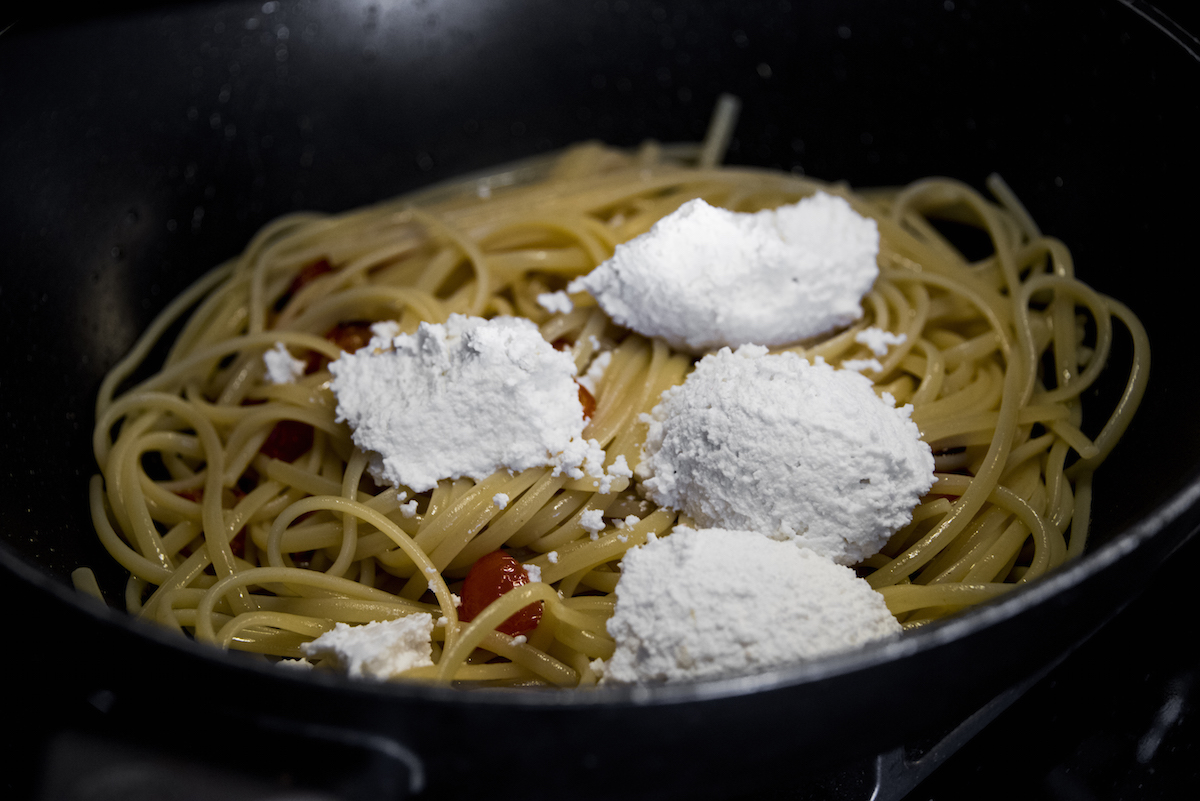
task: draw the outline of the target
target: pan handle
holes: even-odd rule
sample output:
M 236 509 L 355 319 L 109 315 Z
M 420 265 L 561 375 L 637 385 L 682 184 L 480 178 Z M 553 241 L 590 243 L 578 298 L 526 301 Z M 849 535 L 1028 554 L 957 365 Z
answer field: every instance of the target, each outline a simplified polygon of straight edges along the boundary
M 37 800 L 42 801 L 127 801 L 134 799 L 169 798 L 179 801 L 348 801 L 367 799 L 397 801 L 418 795 L 425 788 L 425 771 L 420 758 L 407 747 L 388 737 L 321 724 L 264 717 L 251 721 L 231 721 L 216 732 L 209 730 L 198 737 L 183 729 L 167 733 L 159 742 L 147 743 L 145 737 L 114 736 L 111 730 L 94 732 L 78 727 L 55 734 L 44 751 Z M 220 761 L 220 755 L 228 753 L 236 740 L 241 753 L 253 754 L 253 766 Z

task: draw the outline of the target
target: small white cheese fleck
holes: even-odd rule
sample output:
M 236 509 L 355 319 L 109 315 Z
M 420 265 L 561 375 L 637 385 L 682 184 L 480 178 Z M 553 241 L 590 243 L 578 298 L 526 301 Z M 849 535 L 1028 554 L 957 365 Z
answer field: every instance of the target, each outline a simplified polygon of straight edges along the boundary
M 883 598 L 849 568 L 840 566 L 806 548 L 765 538 L 755 532 L 676 527 L 672 533 L 626 553 L 622 560 L 615 610 L 606 627 L 616 641 L 616 650 L 603 668 L 602 683 L 647 683 L 720 676 L 800 662 L 860 647 L 869 641 L 899 633 L 901 627 L 888 610 Z
M 548 561 L 552 564 L 557 564 L 559 559 L 558 552 L 556 551 L 551 551 L 546 554 Z
M 868 347 L 875 356 L 879 357 L 886 356 L 889 346 L 903 344 L 908 339 L 904 333 L 896 334 L 881 328 L 872 326 L 859 331 L 855 336 L 855 341 Z
M 498 493 L 493 496 L 493 504 L 497 507 L 502 510 L 506 508 L 510 500 L 509 496 L 504 493 Z
M 536 565 L 530 564 L 524 564 L 523 566 L 527 573 L 529 582 L 541 582 L 541 568 Z
M 305 361 L 293 357 L 282 342 L 275 344 L 273 349 L 267 351 L 262 355 L 268 380 L 272 383 L 278 385 L 294 383 L 296 379 L 304 374 L 306 367 Z
M 310 670 L 316 666 L 305 658 L 291 659 L 284 658 L 276 663 L 277 667 L 293 670 Z
M 574 308 L 573 302 L 566 292 L 561 290 L 554 292 L 537 294 L 537 300 L 538 304 L 551 313 L 561 313 L 565 314 L 571 312 Z
M 597 387 L 612 359 L 612 350 L 599 353 L 590 363 L 585 373 L 577 379 L 579 384 L 594 397 L 597 393 Z
M 418 512 L 418 504 L 415 499 L 401 505 L 399 509 L 403 518 L 410 519 L 415 517 Z
M 718 209 L 697 198 L 682 205 L 677 211 L 659 220 L 647 233 L 617 247 L 612 258 L 566 287 L 568 292 L 588 291 L 616 322 L 646 336 L 663 338 L 675 348 L 700 353 L 726 345 L 791 343 L 847 325 L 862 316 L 861 300 L 877 277 L 878 230 L 875 222 L 856 213 L 845 199 L 821 192 L 793 204 L 749 214 Z
M 417 613 L 394 620 L 374 622 L 356 626 L 338 622 L 334 629 L 299 647 L 309 657 L 320 656 L 334 659 L 340 667 L 353 677 L 387 679 L 414 667 L 432 665 L 431 634 L 434 622 L 432 615 L 425 613 Z
M 874 358 L 868 359 L 854 359 L 846 360 L 841 363 L 841 368 L 847 370 L 859 372 L 864 372 L 868 371 L 879 372 L 883 371 L 883 365 L 878 359 Z
M 598 509 L 589 509 L 582 514 L 580 518 L 580 524 L 593 540 L 597 539 L 598 533 L 605 528 L 602 511 Z

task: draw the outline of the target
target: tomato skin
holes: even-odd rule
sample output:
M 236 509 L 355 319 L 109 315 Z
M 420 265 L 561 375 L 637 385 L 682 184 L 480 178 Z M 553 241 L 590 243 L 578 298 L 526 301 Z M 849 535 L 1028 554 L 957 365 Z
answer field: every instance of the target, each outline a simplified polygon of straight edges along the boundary
M 459 619 L 467 623 L 472 620 L 494 601 L 510 590 L 529 582 L 528 572 L 518 561 L 502 551 L 495 551 L 480 558 L 472 566 L 463 583 Z M 496 627 L 497 631 L 514 636 L 523 635 L 537 627 L 542 616 L 542 604 L 540 601 L 522 608 Z
M 367 345 L 373 336 L 371 330 L 372 322 L 363 320 L 356 320 L 347 322 L 339 322 L 325 332 L 324 338 L 337 346 L 343 351 L 352 353 Z M 330 362 L 325 356 L 315 351 L 310 351 L 306 362 L 305 375 L 312 375 Z
M 369 343 L 373 336 L 371 329 L 372 322 L 363 320 L 356 320 L 348 322 L 339 322 L 325 333 L 324 338 L 338 346 L 341 350 L 352 353 L 364 347 Z
M 596 401 L 594 397 L 583 385 L 576 382 L 578 386 L 578 394 L 579 400 L 583 408 L 583 417 L 586 421 L 592 418 L 596 408 Z
M 281 311 L 297 292 L 317 278 L 321 276 L 334 271 L 334 267 L 327 258 L 323 257 L 303 267 L 297 274 L 287 289 L 275 304 L 275 311 Z
M 293 462 L 312 448 L 314 440 L 314 431 L 311 425 L 293 420 L 285 419 L 278 422 L 273 428 L 267 439 L 260 450 L 266 456 L 288 462 Z

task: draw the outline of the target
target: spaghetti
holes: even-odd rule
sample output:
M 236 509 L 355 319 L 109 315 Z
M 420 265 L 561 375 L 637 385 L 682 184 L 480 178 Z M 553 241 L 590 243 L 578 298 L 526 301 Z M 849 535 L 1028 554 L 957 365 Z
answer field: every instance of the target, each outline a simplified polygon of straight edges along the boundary
M 623 552 L 688 520 L 648 504 L 626 479 L 599 493 L 595 479 L 573 479 L 544 468 L 443 482 L 405 503 L 394 487 L 378 487 L 365 472 L 367 460 L 335 417 L 327 363 L 360 343 L 366 323 L 394 319 L 405 333 L 454 313 L 478 316 L 517 315 L 534 320 L 547 340 L 569 349 L 582 375 L 599 351 L 611 352 L 584 435 L 636 467 L 646 431 L 638 416 L 653 409 L 662 391 L 683 381 L 695 358 L 619 328 L 586 299 L 568 313 L 549 313 L 536 300 L 608 259 L 614 249 L 693 197 L 740 212 L 775 207 L 821 190 L 841 195 L 880 226 L 880 277 L 864 300 L 864 319 L 820 341 L 778 348 L 837 364 L 873 356 L 854 336 L 869 326 L 905 337 L 882 361 L 875 388 L 915 407 L 912 416 L 936 453 L 937 483 L 884 549 L 858 567 L 907 628 L 992 598 L 1050 571 L 1085 548 L 1092 475 L 1128 424 L 1145 386 L 1150 352 L 1142 326 L 1126 307 L 1077 281 L 1068 249 L 1040 232 L 999 179 L 989 181 L 996 203 L 958 182 L 931 178 L 899 190 L 857 191 L 779 172 L 714 167 L 711 138 L 707 146 L 644 146 L 632 154 L 589 143 L 499 173 L 338 215 L 292 214 L 268 224 L 239 256 L 211 271 L 171 304 L 102 383 L 93 446 L 100 471 L 89 487 L 93 520 L 104 547 L 130 574 L 124 599 L 130 612 L 214 645 L 275 657 L 300 657 L 302 644 L 342 623 L 363 623 L 428 611 L 435 619 L 432 667 L 414 668 L 405 678 L 467 684 L 542 684 L 571 687 L 596 683 L 593 661 L 613 654 L 607 629 Z M 540 580 L 514 587 L 466 624 L 458 619 L 457 594 L 470 565 L 498 548 L 540 571 Z M 1083 434 L 1080 395 L 1093 384 L 1112 349 L 1114 321 L 1130 331 L 1134 359 L 1124 394 L 1096 437 Z M 930 222 L 940 218 L 969 224 L 988 235 L 992 253 L 970 262 Z M 264 378 L 263 354 L 281 343 L 307 363 L 306 375 L 277 385 Z M 536 629 L 517 639 L 495 629 L 510 616 L 540 601 L 544 612 Z M 179 328 L 158 371 L 134 384 L 130 378 L 172 327 Z M 598 510 L 611 523 L 593 538 L 583 517 Z M 641 520 L 619 528 L 611 522 L 633 514 Z

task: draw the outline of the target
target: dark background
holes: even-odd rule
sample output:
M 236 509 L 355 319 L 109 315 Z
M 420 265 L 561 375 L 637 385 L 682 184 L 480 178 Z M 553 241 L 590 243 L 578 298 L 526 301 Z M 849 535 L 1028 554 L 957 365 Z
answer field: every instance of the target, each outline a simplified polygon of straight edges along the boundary
M 1200 664 L 1190 640 L 1199 605 L 1190 572 L 1200 549 L 1194 541 L 1172 558 L 1145 593 L 1095 637 L 1042 680 L 909 796 L 920 799 L 1005 799 L 1010 798 L 1081 799 L 1188 798 L 1196 796 L 1196 672 Z M 6 669 L 5 680 L 16 696 L 37 696 L 37 715 L 17 718 L 18 741 L 3 752 L 1 796 L 19 798 L 30 795 L 46 754 L 45 743 L 65 729 L 104 730 L 103 698 L 84 698 L 62 689 L 61 678 L 87 666 L 86 653 L 77 665 L 39 665 L 35 671 Z M 181 165 L 179 205 L 190 212 L 175 221 L 184 233 L 223 225 L 252 231 L 262 213 L 286 209 L 263 209 L 267 193 L 250 194 L 237 205 L 221 208 L 226 187 L 213 175 L 187 176 L 187 165 Z M 430 142 L 409 161 L 381 165 L 378 186 L 337 185 L 337 172 L 326 167 L 329 150 L 317 150 L 314 174 L 335 208 L 395 189 L 386 182 L 398 173 L 409 183 L 445 176 L 461 167 L 444 163 L 438 142 Z M 519 119 L 492 131 L 486 119 L 461 134 L 480 144 L 469 166 L 483 167 L 495 161 L 486 143 L 518 134 Z M 112 217 L 112 230 L 85 232 L 93 238 L 121 237 L 146 225 L 167 223 L 146 213 L 127 215 L 123 206 Z M 127 331 L 92 330 L 93 359 L 111 361 Z M 1193 31 L 1200 30 L 1196 3 L 1178 0 L 1156 4 Z M 813 136 L 793 147 L 797 160 L 810 166 L 836 143 Z M 918 164 L 871 164 L 871 148 L 863 142 L 861 174 L 888 169 L 899 181 Z M 101 204 L 126 184 L 80 187 L 80 197 L 67 199 L 84 204 Z M 757 151 L 775 147 L 769 126 L 763 126 L 764 141 L 742 140 L 731 156 L 753 161 Z M 29 11 L 19 24 L 30 27 L 54 25 L 59 10 L 49 5 Z M 114 248 L 88 257 L 119 275 L 121 263 L 138 257 Z M 9 303 L 24 284 L 12 279 L 15 266 L 6 262 L 0 302 Z M 82 300 L 104 299 L 105 283 L 97 277 L 95 284 L 81 286 L 76 293 Z M 195 260 L 210 263 L 225 255 L 217 245 L 200 243 Z M 229 121 L 213 118 L 219 107 L 201 107 L 199 123 L 219 129 Z M 22 215 L 24 198 L 9 196 L 2 207 L 9 220 Z M 802 780 L 782 782 L 776 789 L 779 796 L 803 795 Z M 63 571 L 73 565 L 74 555 L 49 553 L 44 557 Z M 1079 165 L 1108 169 L 1110 154 L 1092 154 Z M 302 175 L 294 185 L 294 199 L 301 203 L 310 189 Z M 594 121 L 598 136 L 614 130 L 601 112 Z M 8 484 L 19 482 L 19 466 L 9 465 Z M 119 125 L 121 120 L 99 116 L 90 124 Z M 246 141 L 245 129 L 228 133 L 234 143 Z M 53 235 L 43 235 L 42 249 L 54 250 Z M 8 437 L 37 436 L 13 426 Z M 159 303 L 178 289 L 163 284 Z M 139 312 L 146 317 L 155 310 L 149 298 Z M 523 144 L 532 152 L 545 148 L 539 140 Z M 107 52 L 80 54 L 80 58 L 105 59 Z M 1186 132 L 1166 130 L 1163 137 L 1172 141 Z M 92 387 L 58 387 L 83 395 Z M 622 131 L 635 139 L 652 131 Z M 191 209 L 205 207 L 208 215 L 197 218 Z M 37 355 L 40 346 L 35 340 L 25 351 Z M 308 121 L 319 136 L 322 119 Z M 141 176 L 129 174 L 128 186 L 136 185 Z M 112 5 L 93 14 L 116 14 Z M 12 400 L 6 400 L 6 414 L 14 415 Z M 131 3 L 117 9 L 136 8 L 150 3 Z M 348 100 L 345 114 L 359 113 Z M 886 150 L 888 142 L 879 140 L 873 147 Z M 1187 200 L 1194 215 L 1196 203 L 1192 195 Z M 1043 202 L 1049 189 L 1038 190 Z M 462 143 L 447 143 L 448 152 Z

